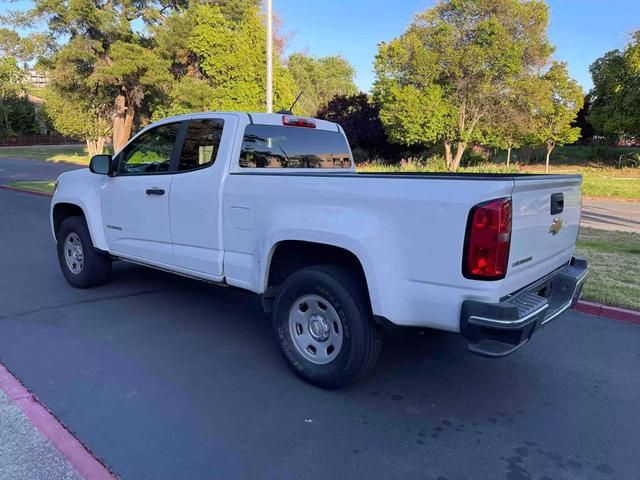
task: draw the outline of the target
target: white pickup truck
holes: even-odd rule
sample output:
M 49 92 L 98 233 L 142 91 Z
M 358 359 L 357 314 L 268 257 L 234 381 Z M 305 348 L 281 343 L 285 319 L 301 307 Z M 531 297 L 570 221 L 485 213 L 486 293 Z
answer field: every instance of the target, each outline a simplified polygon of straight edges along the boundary
M 279 114 L 203 113 L 168 118 L 144 128 L 115 156 L 99 155 L 92 158 L 90 168 L 61 174 L 51 205 L 51 225 L 58 248 L 60 268 L 70 284 L 81 289 L 107 283 L 113 260 L 123 260 L 207 281 L 242 288 L 261 295 L 266 312 L 271 312 L 280 349 L 293 370 L 310 383 L 334 389 L 359 378 L 374 365 L 381 348 L 381 327 L 387 324 L 438 329 L 459 333 L 468 341 L 469 351 L 491 357 L 505 356 L 526 343 L 537 329 L 576 303 L 588 270 L 585 260 L 574 256 L 581 211 L 581 177 L 568 175 L 454 174 L 356 174 L 348 142 L 340 125 L 325 121 Z

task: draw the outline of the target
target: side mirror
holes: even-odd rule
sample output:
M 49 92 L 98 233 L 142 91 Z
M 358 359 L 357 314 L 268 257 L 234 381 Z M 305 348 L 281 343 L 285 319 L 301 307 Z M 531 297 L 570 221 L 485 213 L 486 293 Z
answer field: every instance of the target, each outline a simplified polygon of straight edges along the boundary
M 105 154 L 99 154 L 95 155 L 91 158 L 89 167 L 91 172 L 96 174 L 105 175 L 109 175 L 111 170 L 112 156 Z

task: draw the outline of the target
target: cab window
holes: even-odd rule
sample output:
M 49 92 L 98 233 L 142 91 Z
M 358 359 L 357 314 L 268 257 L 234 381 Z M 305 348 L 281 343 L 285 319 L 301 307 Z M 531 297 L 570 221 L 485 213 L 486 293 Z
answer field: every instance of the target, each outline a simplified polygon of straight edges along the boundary
M 245 130 L 239 164 L 244 168 L 279 168 L 302 169 L 314 168 L 333 169 L 351 168 L 351 157 L 348 145 L 344 136 L 340 132 L 298 127 L 271 125 L 259 125 L 253 124 L 247 126 Z
M 204 119 L 200 120 L 190 120 L 178 164 L 178 171 L 187 171 L 209 166 L 215 162 L 221 139 L 224 124 L 224 120 L 214 119 Z
M 174 146 L 180 127 L 180 123 L 173 123 L 171 124 L 161 125 L 145 132 L 132 141 L 125 149 L 121 155 L 118 170 L 118 175 L 143 175 L 165 173 L 169 171 L 170 167 L 171 158 Z

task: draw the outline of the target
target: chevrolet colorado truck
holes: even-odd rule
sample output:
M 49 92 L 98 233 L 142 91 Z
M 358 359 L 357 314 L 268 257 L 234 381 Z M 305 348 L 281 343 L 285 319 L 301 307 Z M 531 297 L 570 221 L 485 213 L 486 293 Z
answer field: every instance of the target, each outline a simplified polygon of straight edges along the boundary
M 581 176 L 571 175 L 469 174 L 356 174 L 350 147 L 341 126 L 327 121 L 281 114 L 201 113 L 168 118 L 142 129 L 118 154 L 93 156 L 89 168 L 61 174 L 51 205 L 51 224 L 62 272 L 70 284 L 81 289 L 107 283 L 113 260 L 122 260 L 210 282 L 245 289 L 260 295 L 266 311 L 271 313 L 280 350 L 292 369 L 305 380 L 323 388 L 336 388 L 362 377 L 374 364 L 381 349 L 381 327 L 388 324 L 445 330 L 463 335 L 472 353 L 497 358 L 511 353 L 527 342 L 538 329 L 577 303 L 587 271 L 586 261 L 574 255 L 581 213 Z

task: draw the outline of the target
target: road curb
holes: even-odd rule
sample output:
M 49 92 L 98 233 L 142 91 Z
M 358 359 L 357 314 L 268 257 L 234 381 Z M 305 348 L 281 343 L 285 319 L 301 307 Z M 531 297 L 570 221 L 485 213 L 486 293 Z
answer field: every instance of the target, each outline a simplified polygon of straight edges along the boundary
M 579 312 L 601 317 L 638 324 L 640 325 L 640 311 L 637 311 L 614 307 L 609 306 L 598 303 L 580 300 L 574 309 Z
M 13 191 L 31 194 L 40 196 L 51 197 L 54 195 L 49 193 L 43 192 L 41 192 L 15 187 L 8 185 L 0 185 L 0 189 Z
M 106 466 L 93 456 L 91 452 L 62 425 L 21 383 L 4 365 L 0 364 L 0 388 L 21 411 L 36 428 L 61 454 L 85 480 L 117 480 L 116 476 L 110 472 Z

